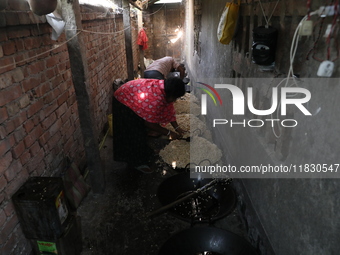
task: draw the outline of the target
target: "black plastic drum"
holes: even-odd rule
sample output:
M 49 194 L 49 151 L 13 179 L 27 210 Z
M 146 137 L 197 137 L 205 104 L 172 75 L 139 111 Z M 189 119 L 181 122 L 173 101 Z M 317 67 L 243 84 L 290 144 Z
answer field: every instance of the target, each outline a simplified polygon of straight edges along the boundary
M 180 203 L 169 209 L 169 211 L 172 215 L 185 221 L 198 222 L 211 222 L 226 216 L 234 210 L 236 203 L 236 195 L 230 184 L 227 184 L 224 180 L 219 181 L 209 189 L 204 192 L 201 192 L 185 201 Z M 164 206 L 176 201 L 188 195 L 212 181 L 214 179 L 200 179 L 190 178 L 190 173 L 184 172 L 185 173 L 180 173 L 170 177 L 163 181 L 160 185 L 157 193 L 160 203 Z
M 231 232 L 213 227 L 194 227 L 178 233 L 170 238 L 161 248 L 158 255 L 254 255 L 258 254 L 248 241 L 241 237 Z

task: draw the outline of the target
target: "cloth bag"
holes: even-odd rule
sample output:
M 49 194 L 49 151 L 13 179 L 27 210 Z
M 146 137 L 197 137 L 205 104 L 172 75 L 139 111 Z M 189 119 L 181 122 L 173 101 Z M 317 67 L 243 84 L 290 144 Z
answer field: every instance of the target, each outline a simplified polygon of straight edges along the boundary
M 240 0 L 236 3 L 232 2 L 228 2 L 225 7 L 221 16 L 217 31 L 217 36 L 220 43 L 225 44 L 229 44 L 233 37 L 235 33 L 235 30 L 238 18 L 240 4 Z

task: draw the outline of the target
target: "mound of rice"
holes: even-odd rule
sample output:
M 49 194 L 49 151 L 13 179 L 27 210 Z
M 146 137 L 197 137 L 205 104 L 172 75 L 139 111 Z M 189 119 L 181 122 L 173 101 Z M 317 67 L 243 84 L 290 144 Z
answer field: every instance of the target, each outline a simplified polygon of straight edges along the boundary
M 182 114 L 180 115 L 176 115 L 177 122 L 180 127 L 184 130 L 185 130 L 189 131 L 184 135 L 184 138 L 191 136 L 193 136 L 202 135 L 206 130 L 207 129 L 205 123 L 203 122 L 198 118 L 192 114 Z M 172 131 L 175 131 L 171 124 L 169 123 L 164 127 Z
M 198 116 L 201 112 L 200 106 L 199 105 L 199 101 L 196 96 L 190 93 L 184 93 L 186 94 L 175 101 L 174 105 L 176 113 L 177 114 L 190 114 L 190 113 L 196 116 Z
M 196 96 L 191 93 L 185 93 L 182 97 L 177 100 L 179 100 L 190 101 L 188 102 L 194 103 L 199 105 L 200 103 L 200 102 Z
M 222 156 L 222 152 L 216 145 L 201 137 L 192 137 L 191 142 L 187 142 L 182 140 L 175 140 L 169 143 L 165 148 L 161 150 L 159 154 L 165 163 L 171 165 L 176 161 L 176 167 L 181 168 L 185 168 L 189 164 L 205 166 L 214 164 L 220 160 Z M 190 156 L 190 148 L 193 153 Z
M 174 104 L 174 109 L 175 107 L 176 114 L 190 114 L 190 113 L 196 116 L 200 115 L 201 111 L 201 109 L 199 105 L 195 103 L 191 103 L 190 101 L 182 100 L 177 100 Z

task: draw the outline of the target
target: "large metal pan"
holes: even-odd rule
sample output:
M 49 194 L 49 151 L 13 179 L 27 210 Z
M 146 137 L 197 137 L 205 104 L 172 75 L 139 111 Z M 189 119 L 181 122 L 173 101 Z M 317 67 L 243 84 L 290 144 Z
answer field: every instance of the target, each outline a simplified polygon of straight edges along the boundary
M 168 210 L 172 215 L 183 220 L 191 222 L 212 222 L 228 215 L 234 210 L 236 203 L 236 195 L 230 184 L 226 184 L 226 182 L 220 181 L 204 192 L 200 193 L 192 198 L 173 207 Z M 190 178 L 190 172 L 183 172 L 170 177 L 163 181 L 158 188 L 157 195 L 160 202 L 164 206 L 168 205 L 184 197 L 211 182 L 214 179 L 208 179 Z
M 166 241 L 159 251 L 158 255 L 231 255 L 254 255 L 258 254 L 256 251 L 247 240 L 231 232 L 221 229 L 213 227 L 194 227 L 178 233 Z

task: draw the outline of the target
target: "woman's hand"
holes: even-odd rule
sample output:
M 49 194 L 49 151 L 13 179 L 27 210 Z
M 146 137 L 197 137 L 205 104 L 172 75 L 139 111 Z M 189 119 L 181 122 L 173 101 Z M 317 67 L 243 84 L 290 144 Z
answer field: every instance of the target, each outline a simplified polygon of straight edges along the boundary
M 176 131 L 181 137 L 188 131 L 181 129 L 183 128 L 178 127 L 176 130 Z
M 171 130 L 169 137 L 171 140 L 175 140 L 180 138 L 183 136 L 179 134 L 178 133 L 174 132 L 172 132 Z

